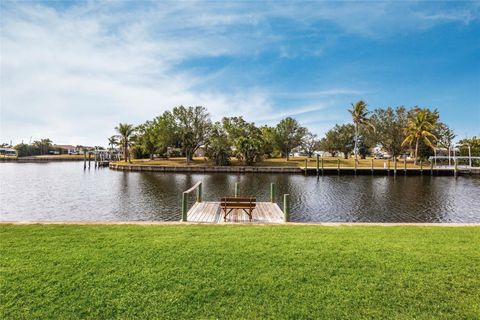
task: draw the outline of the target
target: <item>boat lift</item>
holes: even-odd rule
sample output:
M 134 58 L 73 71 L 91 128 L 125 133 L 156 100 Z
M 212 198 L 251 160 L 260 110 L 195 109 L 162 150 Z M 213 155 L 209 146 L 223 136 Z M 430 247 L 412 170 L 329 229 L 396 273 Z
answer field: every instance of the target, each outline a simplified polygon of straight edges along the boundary
M 464 145 L 454 145 L 453 147 L 449 147 L 448 150 L 448 155 L 446 156 L 437 156 L 437 148 L 434 148 L 434 156 L 429 157 L 429 161 L 433 161 L 435 167 L 440 167 L 438 166 L 437 165 L 437 160 L 448 160 L 448 166 L 441 166 L 444 167 L 450 167 L 459 166 L 458 164 L 459 160 L 468 160 L 468 165 L 461 166 L 464 168 L 472 168 L 472 160 L 480 160 L 480 156 L 473 156 L 472 158 L 471 151 L 471 146 L 467 144 Z M 459 149 L 459 147 L 467 147 L 468 149 L 468 156 L 457 156 L 456 153 Z M 451 154 L 453 150 L 453 156 L 452 158 Z M 453 166 L 452 163 L 452 159 L 453 161 Z
M 111 161 L 119 161 L 120 159 L 120 153 L 116 150 L 104 150 L 96 148 L 92 151 L 85 151 L 84 154 L 84 171 L 87 167 L 87 153 L 88 155 L 88 168 L 90 168 L 91 155 L 93 154 L 94 156 L 94 162 L 95 168 L 103 167 L 108 166 Z

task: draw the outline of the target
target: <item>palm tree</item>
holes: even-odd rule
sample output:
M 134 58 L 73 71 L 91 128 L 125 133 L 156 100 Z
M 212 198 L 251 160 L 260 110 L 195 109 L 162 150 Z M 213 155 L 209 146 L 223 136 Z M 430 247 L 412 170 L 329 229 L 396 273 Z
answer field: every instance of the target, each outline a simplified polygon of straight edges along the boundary
M 117 138 L 118 137 L 114 135 L 109 138 L 108 139 L 108 144 L 112 150 L 114 149 L 114 145 L 117 145 L 118 143 Z
M 365 127 L 369 129 L 375 129 L 368 116 L 367 104 L 362 100 L 360 100 L 354 104 L 351 104 L 352 108 L 348 110 L 351 113 L 353 122 L 355 126 L 355 143 L 354 147 L 355 161 L 358 162 L 358 151 L 359 131 L 361 127 Z
M 135 130 L 134 125 L 125 123 L 121 123 L 114 129 L 119 133 L 120 143 L 123 146 L 124 160 L 126 163 L 128 160 L 129 152 L 128 154 L 128 149 L 131 143 L 131 139 Z
M 419 141 L 423 140 L 425 144 L 433 149 L 434 147 L 433 142 L 429 139 L 437 140 L 436 136 L 430 132 L 434 129 L 436 124 L 433 117 L 430 115 L 430 111 L 426 109 L 422 110 L 418 110 L 408 121 L 407 126 L 405 129 L 405 133 L 406 137 L 402 143 L 402 146 L 409 145 L 411 146 L 415 140 L 415 160 L 414 164 L 417 164 Z

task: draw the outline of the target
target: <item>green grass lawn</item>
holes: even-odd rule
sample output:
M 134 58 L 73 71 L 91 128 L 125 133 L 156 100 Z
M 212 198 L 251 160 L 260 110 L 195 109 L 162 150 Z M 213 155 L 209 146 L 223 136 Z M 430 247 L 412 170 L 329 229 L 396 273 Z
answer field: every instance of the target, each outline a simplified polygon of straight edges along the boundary
M 163 318 L 180 319 L 204 318 L 339 319 L 480 319 L 480 227 L 348 227 L 290 226 L 120 225 L 29 225 L 21 226 L 1 225 L 1 274 L 0 319 L 86 318 L 95 319 Z

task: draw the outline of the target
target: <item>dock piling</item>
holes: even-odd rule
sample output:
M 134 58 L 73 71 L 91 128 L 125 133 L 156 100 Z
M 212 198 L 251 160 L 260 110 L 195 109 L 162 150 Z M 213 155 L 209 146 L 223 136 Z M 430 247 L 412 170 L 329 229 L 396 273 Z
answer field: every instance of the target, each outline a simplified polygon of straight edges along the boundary
M 235 182 L 234 189 L 234 197 L 236 198 L 238 197 L 239 183 L 237 182 Z
M 290 195 L 288 194 L 284 194 L 284 202 L 283 206 L 284 216 L 284 220 L 285 222 L 289 222 L 290 220 Z
M 305 176 L 307 174 L 308 168 L 308 157 L 306 157 L 304 163 L 305 161 Z
M 275 202 L 275 185 L 276 184 L 272 183 L 270 185 L 270 202 L 273 203 Z
M 182 197 L 182 221 L 185 222 L 187 221 L 188 203 L 188 194 L 187 192 L 183 192 Z
M 339 176 L 340 174 L 340 159 L 337 159 L 337 170 Z
M 371 172 L 373 176 L 374 170 L 374 160 L 372 157 L 371 162 Z
M 86 170 L 86 153 L 84 149 L 84 170 Z
M 198 186 L 197 191 L 197 202 L 200 202 L 198 203 L 202 202 L 202 184 L 201 182 Z
M 434 164 L 432 160 L 430 163 L 430 175 L 433 176 L 433 168 Z
M 404 159 L 404 173 L 406 176 L 407 172 L 407 169 L 406 156 Z
M 394 159 L 394 174 L 396 177 L 397 169 L 397 162 L 395 157 Z
M 324 173 L 324 160 L 322 157 L 321 162 L 321 170 L 323 176 Z
M 316 158 L 316 171 L 318 177 L 319 174 L 319 156 L 317 153 Z

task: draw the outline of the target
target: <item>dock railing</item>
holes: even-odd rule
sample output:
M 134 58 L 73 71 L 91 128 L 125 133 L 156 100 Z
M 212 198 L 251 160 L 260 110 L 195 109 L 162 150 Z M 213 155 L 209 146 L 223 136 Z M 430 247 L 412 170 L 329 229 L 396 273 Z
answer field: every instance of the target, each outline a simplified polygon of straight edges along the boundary
M 376 159 L 372 158 L 353 161 L 349 159 L 331 158 L 325 159 L 317 155 L 316 157 L 306 159 L 296 160 L 296 164 L 302 173 L 309 174 L 315 174 L 319 176 L 325 173 L 350 174 L 364 174 L 368 173 L 372 175 L 378 174 L 382 174 L 390 175 L 392 172 L 394 176 L 400 173 L 404 175 L 422 175 L 427 174 L 432 175 L 451 175 L 462 174 L 475 171 L 475 166 L 480 165 L 480 157 L 476 156 L 458 156 L 449 158 L 445 156 L 433 156 L 425 160 L 415 162 L 413 158 L 397 157 L 390 159 Z M 451 165 L 438 165 L 443 161 L 450 161 Z
M 183 192 L 182 197 L 182 204 L 181 208 L 182 212 L 182 221 L 186 222 L 187 220 L 188 206 L 188 195 L 195 190 L 196 190 L 196 201 L 198 202 L 202 202 L 202 181 L 199 181 L 193 186 L 189 189 Z

